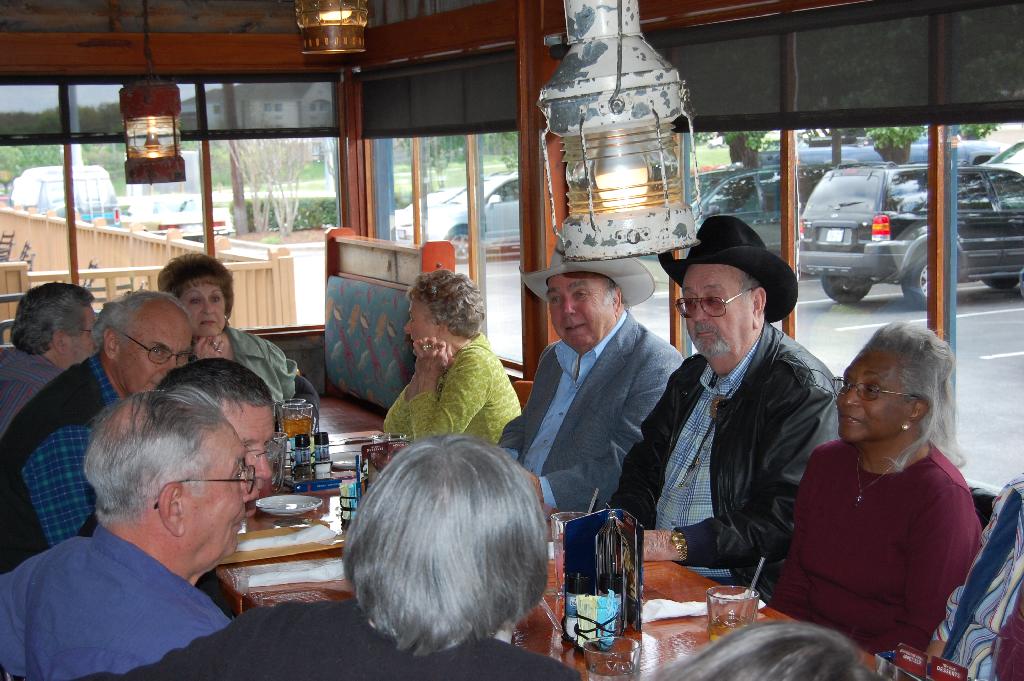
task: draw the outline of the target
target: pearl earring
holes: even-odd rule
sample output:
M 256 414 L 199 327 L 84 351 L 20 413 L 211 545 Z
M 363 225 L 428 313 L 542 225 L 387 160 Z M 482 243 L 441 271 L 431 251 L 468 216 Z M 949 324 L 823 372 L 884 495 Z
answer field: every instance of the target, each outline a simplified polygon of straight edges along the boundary
M 901 427 L 903 431 L 908 431 L 910 427 L 910 424 L 905 422 L 906 423 L 903 423 Z

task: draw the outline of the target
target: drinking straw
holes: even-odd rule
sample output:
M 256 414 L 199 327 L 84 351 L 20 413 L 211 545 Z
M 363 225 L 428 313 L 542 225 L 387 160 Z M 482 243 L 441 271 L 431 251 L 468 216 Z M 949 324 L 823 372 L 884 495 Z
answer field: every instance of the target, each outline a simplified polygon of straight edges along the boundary
M 596 504 L 597 499 L 599 491 L 599 488 L 595 488 L 589 505 L 587 510 L 587 514 L 592 513 Z
M 763 567 L 765 563 L 765 556 L 762 556 L 760 559 L 753 578 L 748 589 L 748 593 L 752 593 L 761 573 Z

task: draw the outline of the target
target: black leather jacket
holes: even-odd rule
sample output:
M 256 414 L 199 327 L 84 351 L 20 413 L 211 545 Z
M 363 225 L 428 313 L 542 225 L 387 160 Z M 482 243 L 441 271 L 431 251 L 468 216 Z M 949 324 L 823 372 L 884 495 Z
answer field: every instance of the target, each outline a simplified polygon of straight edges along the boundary
M 739 583 L 748 583 L 760 556 L 768 558 L 758 588 L 766 596 L 770 594 L 786 556 L 793 529 L 793 513 L 797 488 L 813 448 L 837 437 L 837 420 L 830 371 L 803 347 L 770 325 L 763 330 L 760 343 L 741 384 L 731 399 L 719 405 L 710 463 L 711 488 L 714 517 L 682 529 L 690 548 L 686 564 L 708 567 L 729 568 Z M 658 501 L 665 483 L 666 468 L 680 432 L 703 389 L 698 379 L 708 363 L 701 355 L 690 356 L 670 378 L 665 392 L 641 427 L 643 439 L 634 445 L 625 458 L 617 492 L 611 497 L 611 506 L 631 512 L 645 528 L 655 528 Z

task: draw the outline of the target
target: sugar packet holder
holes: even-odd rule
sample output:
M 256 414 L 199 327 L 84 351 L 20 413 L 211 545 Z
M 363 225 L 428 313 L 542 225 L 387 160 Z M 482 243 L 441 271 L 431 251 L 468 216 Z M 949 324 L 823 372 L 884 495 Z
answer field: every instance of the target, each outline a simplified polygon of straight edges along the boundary
M 977 681 L 968 675 L 966 668 L 940 657 L 932 656 L 911 646 L 902 643 L 894 650 L 875 655 L 876 671 L 882 678 L 897 681 Z

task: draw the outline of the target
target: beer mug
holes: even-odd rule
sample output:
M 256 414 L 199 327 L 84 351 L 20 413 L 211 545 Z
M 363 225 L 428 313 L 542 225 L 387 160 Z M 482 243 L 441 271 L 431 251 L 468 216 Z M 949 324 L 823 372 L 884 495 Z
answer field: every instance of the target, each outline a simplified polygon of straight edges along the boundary
M 285 488 L 284 481 L 287 477 L 288 467 L 288 436 L 282 432 L 275 432 L 273 436 L 267 443 L 266 455 L 272 474 L 271 482 L 273 494 L 281 492 Z
M 290 438 L 294 438 L 298 434 L 303 433 L 309 435 L 311 440 L 314 429 L 314 406 L 303 399 L 291 399 L 280 404 L 280 416 L 281 430 Z

